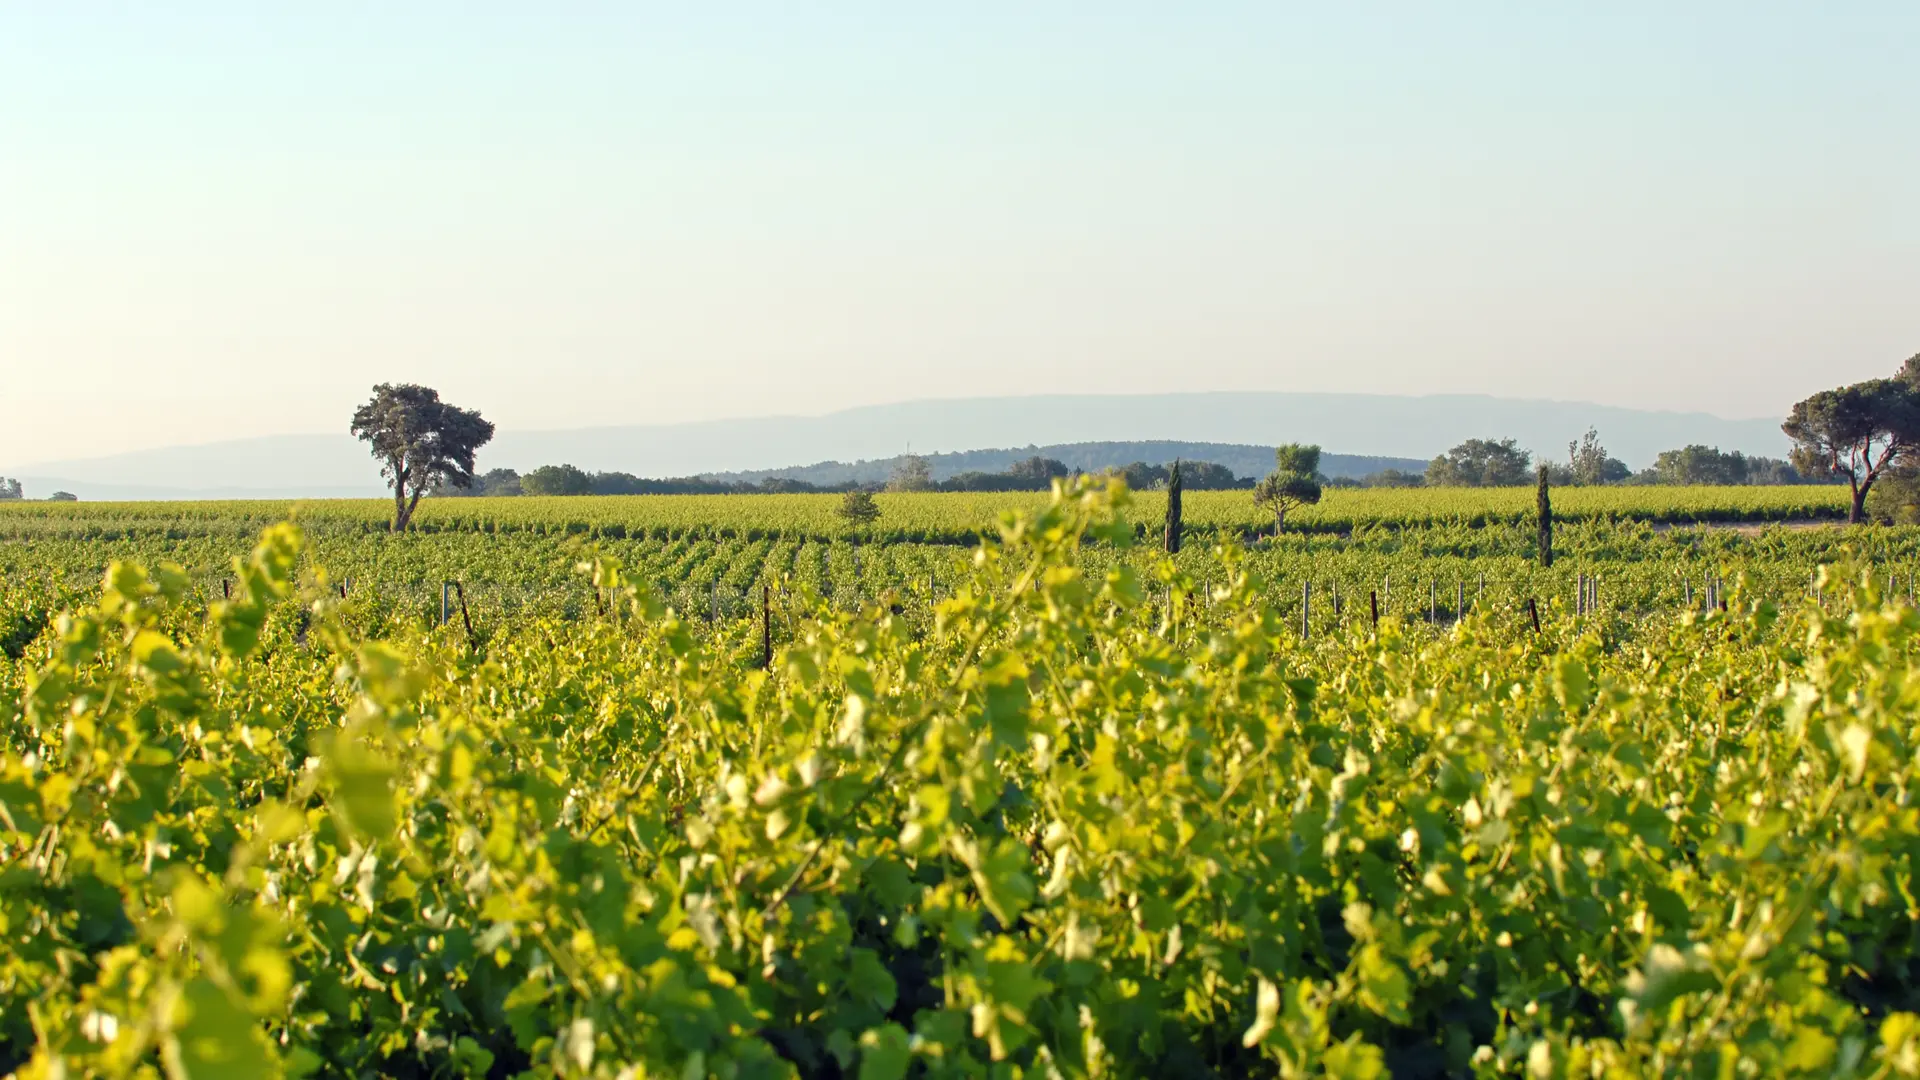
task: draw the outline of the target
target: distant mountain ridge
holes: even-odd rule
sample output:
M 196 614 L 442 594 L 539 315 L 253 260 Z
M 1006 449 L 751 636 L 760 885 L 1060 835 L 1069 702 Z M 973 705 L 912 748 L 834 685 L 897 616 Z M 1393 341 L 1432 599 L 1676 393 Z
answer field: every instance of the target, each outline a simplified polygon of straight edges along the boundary
M 934 480 L 941 481 L 963 472 L 1003 472 L 1013 463 L 1035 456 L 1056 460 L 1077 471 L 1095 472 L 1140 462 L 1161 466 L 1178 459 L 1193 462 L 1210 462 L 1228 467 L 1240 478 L 1257 478 L 1273 470 L 1275 447 L 1243 444 L 1148 440 L 1127 442 L 1105 441 L 923 454 Z M 830 461 L 788 468 L 703 474 L 703 479 L 753 483 L 776 477 L 823 485 L 883 483 L 907 454 L 886 458 L 846 462 Z M 1388 469 L 1419 472 L 1428 463 L 1423 459 L 1327 453 L 1322 456 L 1321 470 L 1326 476 L 1358 478 Z
M 1595 427 L 1609 451 L 1635 468 L 1646 467 L 1660 451 L 1695 443 L 1780 458 L 1789 447 L 1776 419 L 1731 420 L 1703 413 L 1656 412 L 1582 403 L 1511 399 L 1469 394 L 1418 396 L 1218 392 L 1214 393 L 1053 395 L 916 401 L 854 408 L 828 414 L 540 431 L 501 430 L 480 456 L 481 469 L 567 463 L 591 471 L 621 471 L 647 477 L 681 477 L 739 472 L 786 473 L 777 463 L 887 461 L 907 451 L 952 455 L 983 447 L 1025 447 L 1148 441 L 1265 447 L 1282 442 L 1315 442 L 1331 452 L 1425 461 L 1468 438 L 1511 437 L 1538 455 L 1562 460 L 1569 442 Z M 24 479 L 33 498 L 64 488 L 85 499 L 211 497 L 230 492 L 281 498 L 380 495 L 385 487 L 367 450 L 342 430 L 339 434 L 285 435 L 164 448 L 89 459 L 0 466 L 0 474 Z M 459 402 L 487 413 L 486 401 Z

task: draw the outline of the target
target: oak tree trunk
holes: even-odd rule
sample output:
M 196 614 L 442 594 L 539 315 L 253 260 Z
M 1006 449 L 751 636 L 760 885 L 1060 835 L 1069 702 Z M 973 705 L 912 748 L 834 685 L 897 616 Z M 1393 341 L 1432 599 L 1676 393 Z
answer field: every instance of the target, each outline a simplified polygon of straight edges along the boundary
M 406 530 L 408 516 L 405 500 L 405 469 L 396 461 L 393 466 L 395 512 L 392 531 L 399 532 Z

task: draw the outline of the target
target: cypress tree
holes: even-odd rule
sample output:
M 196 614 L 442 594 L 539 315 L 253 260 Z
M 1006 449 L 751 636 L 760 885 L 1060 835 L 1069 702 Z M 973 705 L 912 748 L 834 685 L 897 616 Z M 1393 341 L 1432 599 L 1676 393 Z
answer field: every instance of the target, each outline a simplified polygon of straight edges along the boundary
M 1549 471 L 1547 465 L 1541 464 L 1537 471 L 1537 508 L 1538 528 L 1537 545 L 1539 562 L 1544 567 L 1551 567 L 1553 558 L 1552 545 L 1553 521 L 1549 490 Z
M 1166 552 L 1170 554 L 1177 554 L 1180 550 L 1182 538 L 1182 484 L 1180 463 L 1177 458 L 1171 468 L 1168 484 L 1168 503 L 1165 522 L 1164 545 Z

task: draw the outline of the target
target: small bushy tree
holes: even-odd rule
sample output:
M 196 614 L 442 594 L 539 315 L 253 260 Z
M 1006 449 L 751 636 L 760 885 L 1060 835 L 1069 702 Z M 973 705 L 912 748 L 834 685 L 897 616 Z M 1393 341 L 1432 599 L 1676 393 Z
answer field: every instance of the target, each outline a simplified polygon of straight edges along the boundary
M 1165 467 L 1151 464 L 1141 461 L 1137 461 L 1109 472 L 1117 472 L 1131 490 L 1140 491 L 1152 490 L 1167 481 L 1167 471 Z
M 1428 486 L 1453 487 L 1520 486 L 1525 484 L 1531 464 L 1531 453 L 1518 447 L 1516 440 L 1469 439 L 1432 460 L 1426 472 L 1425 481 Z
M 927 459 L 917 455 L 906 455 L 897 462 L 888 480 L 886 487 L 890 492 L 917 492 L 934 490 L 935 485 Z
M 1748 461 L 1740 451 L 1727 452 L 1700 444 L 1691 445 L 1659 453 L 1652 470 L 1660 483 L 1679 485 L 1737 485 L 1746 483 L 1748 478 Z
M 1070 468 L 1060 461 L 1036 455 L 1011 464 L 1005 471 L 1008 475 L 1020 480 L 1028 482 L 1043 490 L 1050 489 L 1052 480 L 1070 475 Z
M 1622 482 L 1631 476 L 1631 470 L 1625 463 L 1609 456 L 1605 448 L 1601 445 L 1596 429 L 1590 428 L 1581 438 L 1569 443 L 1569 483 L 1588 486 Z
M 1362 477 L 1359 481 L 1360 487 L 1379 487 L 1394 488 L 1417 487 L 1424 486 L 1425 480 L 1421 474 L 1408 472 L 1394 468 L 1388 468 Z
M 0 477 L 0 501 L 9 501 L 20 500 L 24 498 L 23 486 L 20 480 L 11 478 Z
M 449 484 L 436 487 L 431 493 L 435 496 L 458 497 L 488 497 L 517 496 L 523 494 L 522 478 L 518 472 L 511 468 L 497 468 L 476 476 L 469 487 L 462 489 Z
M 1746 457 L 1746 482 L 1755 485 L 1793 485 L 1811 483 L 1836 483 L 1838 478 L 1827 476 L 1808 477 L 1803 475 L 1787 460 L 1755 455 Z
M 1182 461 L 1182 487 L 1197 490 L 1227 490 L 1247 486 L 1235 474 L 1229 466 L 1206 461 Z
M 1275 514 L 1275 533 L 1283 532 L 1287 513 L 1296 507 L 1318 503 L 1322 496 L 1322 484 L 1318 472 L 1321 450 L 1317 445 L 1287 444 L 1276 448 L 1276 468 L 1254 488 L 1254 502 Z
M 866 490 L 856 489 L 845 492 L 836 513 L 852 527 L 860 527 L 870 524 L 881 516 L 881 510 L 872 494 Z
M 1182 489 L 1201 491 L 1241 489 L 1252 486 L 1250 482 L 1240 480 L 1229 466 L 1204 461 L 1180 460 Z M 1110 467 L 1105 472 L 1119 475 L 1131 490 L 1139 491 L 1156 490 L 1165 487 L 1170 479 L 1170 466 L 1152 464 L 1142 461 L 1135 461 L 1124 466 Z

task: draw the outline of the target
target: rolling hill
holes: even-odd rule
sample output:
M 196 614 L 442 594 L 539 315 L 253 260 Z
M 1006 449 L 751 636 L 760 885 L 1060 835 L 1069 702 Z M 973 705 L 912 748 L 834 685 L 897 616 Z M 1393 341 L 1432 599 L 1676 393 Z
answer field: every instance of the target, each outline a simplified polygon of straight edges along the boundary
M 653 477 L 746 473 L 805 476 L 804 462 L 885 462 L 910 449 L 921 454 L 955 455 L 955 469 L 981 467 L 997 453 L 1023 457 L 1028 451 L 977 451 L 982 447 L 1064 448 L 1082 444 L 1149 441 L 1190 446 L 1227 444 L 1239 458 L 1220 462 L 1254 475 L 1263 448 L 1284 441 L 1318 442 L 1331 454 L 1424 460 L 1469 437 L 1512 437 L 1538 454 L 1561 458 L 1569 441 L 1594 426 L 1611 452 L 1638 469 L 1663 450 L 1692 443 L 1781 457 L 1788 446 L 1776 419 L 1731 420 L 1703 413 L 1656 412 L 1590 404 L 1463 395 L 1415 396 L 1264 393 L 1188 393 L 1139 395 L 1061 395 L 933 400 L 854 408 L 820 416 L 776 417 L 536 431 L 502 430 L 482 453 L 480 466 L 525 469 L 552 462 Z M 0 474 L 23 478 L 32 497 L 63 489 L 88 498 L 319 497 L 382 492 L 377 466 L 345 433 L 289 435 L 163 448 L 114 456 L 0 466 Z
M 944 480 L 961 472 L 1001 472 L 1015 462 L 1035 455 L 1060 461 L 1074 470 L 1094 471 L 1141 462 L 1160 466 L 1176 459 L 1211 462 L 1231 467 L 1236 476 L 1257 478 L 1273 468 L 1275 447 L 1243 444 L 1154 440 L 1129 442 L 1105 441 L 924 454 L 934 480 Z M 884 482 L 904 455 L 894 457 L 850 462 L 831 461 L 789 468 L 706 474 L 710 479 L 755 482 L 775 477 L 799 480 L 822 486 Z M 1322 458 L 1322 472 L 1331 477 L 1360 477 L 1389 468 L 1418 471 L 1427 463 L 1421 459 L 1325 453 Z

